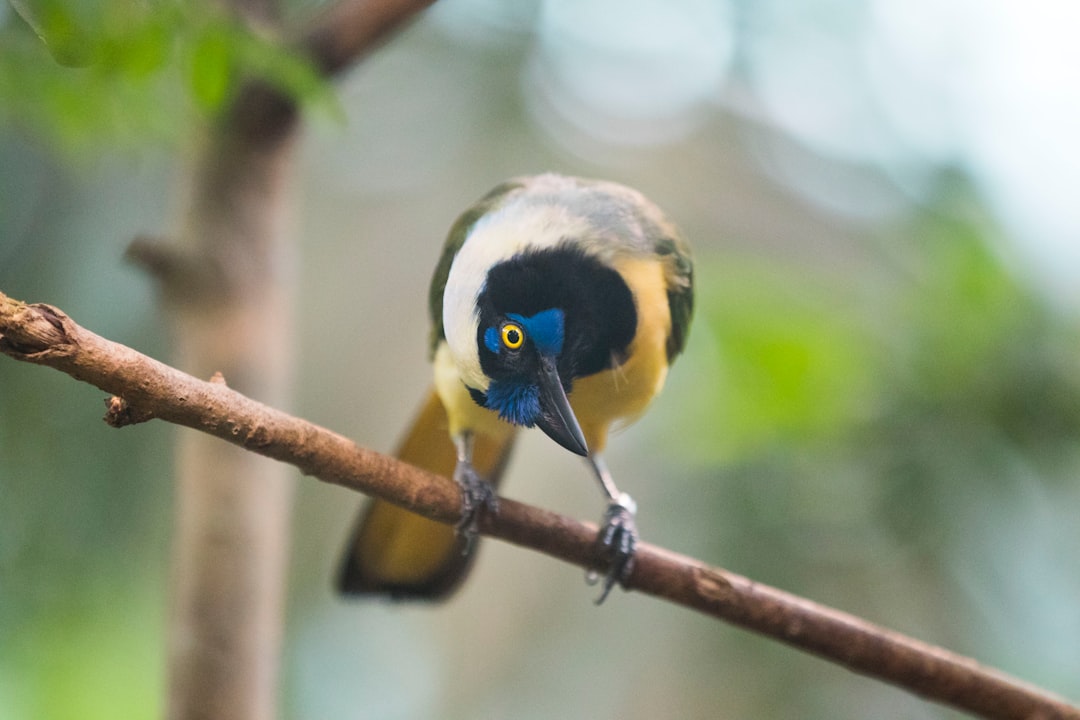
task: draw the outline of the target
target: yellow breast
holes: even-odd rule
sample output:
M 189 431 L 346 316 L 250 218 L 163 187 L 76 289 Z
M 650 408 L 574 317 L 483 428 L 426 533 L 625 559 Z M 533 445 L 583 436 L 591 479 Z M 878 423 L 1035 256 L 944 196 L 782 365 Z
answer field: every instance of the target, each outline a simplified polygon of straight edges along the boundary
M 608 432 L 614 423 L 628 424 L 640 416 L 663 387 L 669 365 L 666 353 L 666 343 L 672 328 L 663 265 L 651 259 L 629 258 L 617 261 L 614 265 L 634 294 L 638 322 L 635 335 L 628 349 L 628 359 L 617 367 L 577 380 L 569 397 L 591 452 L 601 452 L 606 445 Z

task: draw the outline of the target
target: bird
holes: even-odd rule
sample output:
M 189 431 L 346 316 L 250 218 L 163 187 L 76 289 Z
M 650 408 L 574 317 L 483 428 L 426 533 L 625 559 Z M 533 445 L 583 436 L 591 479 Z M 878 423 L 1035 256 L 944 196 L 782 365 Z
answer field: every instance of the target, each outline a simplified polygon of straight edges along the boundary
M 397 458 L 456 481 L 462 492 L 462 520 L 454 527 L 429 520 L 382 500 L 373 500 L 361 515 L 348 542 L 335 584 L 342 596 L 384 595 L 399 600 L 442 600 L 457 590 L 473 563 L 479 514 L 499 512 L 497 490 L 520 428 L 536 427 L 564 449 L 585 458 L 606 500 L 597 541 L 609 562 L 598 603 L 631 575 L 638 538 L 635 500 L 617 488 L 603 456 L 610 432 L 638 418 L 663 387 L 671 363 L 685 348 L 693 307 L 693 265 L 690 250 L 677 226 L 645 195 L 619 183 L 552 174 L 517 177 L 501 183 L 464 212 L 452 225 L 431 281 L 429 297 L 434 385 L 396 452 Z

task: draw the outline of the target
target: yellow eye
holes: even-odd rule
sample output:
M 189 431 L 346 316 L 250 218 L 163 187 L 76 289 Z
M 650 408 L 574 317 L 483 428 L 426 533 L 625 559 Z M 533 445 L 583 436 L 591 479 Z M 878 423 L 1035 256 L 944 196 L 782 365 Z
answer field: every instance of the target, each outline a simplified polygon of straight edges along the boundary
M 501 340 L 504 346 L 509 349 L 515 350 L 521 347 L 524 341 L 524 333 L 519 325 L 512 323 L 505 323 L 501 329 Z

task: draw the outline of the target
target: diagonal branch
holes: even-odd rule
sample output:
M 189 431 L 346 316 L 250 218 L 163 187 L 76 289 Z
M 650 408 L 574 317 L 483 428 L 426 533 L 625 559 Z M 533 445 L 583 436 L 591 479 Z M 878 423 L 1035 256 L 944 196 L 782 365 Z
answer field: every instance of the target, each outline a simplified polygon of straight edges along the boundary
M 297 52 L 310 59 L 316 70 L 325 78 L 331 78 L 345 71 L 414 19 L 420 12 L 432 4 L 435 0 L 340 0 L 325 8 L 286 40 Z M 231 126 L 243 136 L 253 141 L 272 145 L 288 135 L 298 121 L 298 108 L 295 100 L 282 90 L 263 81 L 252 80 L 242 87 L 228 115 Z
M 52 367 L 119 397 L 110 400 L 109 421 L 118 426 L 155 417 L 204 432 L 263 455 L 297 466 L 305 475 L 385 499 L 441 522 L 455 522 L 460 516 L 460 496 L 454 482 L 358 446 L 345 437 L 259 403 L 228 388 L 219 377 L 207 383 L 81 328 L 60 310 L 47 305 L 27 305 L 0 294 L 0 352 L 20 360 Z M 901 635 L 853 616 L 643 542 L 638 549 L 637 559 L 628 587 L 708 614 L 835 662 L 855 672 L 880 679 L 930 699 L 989 718 L 1080 718 L 1080 708 L 961 656 Z M 504 498 L 497 517 L 481 517 L 481 532 L 586 568 L 598 568 L 603 559 L 595 544 L 597 527 Z
M 318 69 L 327 76 L 335 75 L 372 50 L 428 6 L 433 5 L 434 0 L 343 0 L 322 11 L 303 32 L 299 43 L 312 59 Z

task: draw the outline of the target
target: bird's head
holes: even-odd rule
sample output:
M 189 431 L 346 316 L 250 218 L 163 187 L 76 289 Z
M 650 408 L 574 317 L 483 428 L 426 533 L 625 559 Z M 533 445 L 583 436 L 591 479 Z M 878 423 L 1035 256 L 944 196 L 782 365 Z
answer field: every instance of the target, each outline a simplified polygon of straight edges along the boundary
M 575 380 L 621 363 L 636 329 L 636 312 L 631 291 L 618 273 L 574 244 L 566 243 L 554 247 L 521 253 L 491 266 L 476 303 L 477 319 L 475 341 L 481 369 L 487 383 L 485 390 L 470 388 L 474 400 L 512 424 L 540 427 L 548 436 L 567 449 L 581 455 L 589 454 L 585 436 L 567 397 Z
M 483 328 L 481 359 L 492 379 L 487 390 L 478 400 L 483 405 L 499 413 L 500 417 L 514 424 L 526 426 L 538 426 L 560 445 L 580 455 L 588 455 L 587 444 L 578 421 L 569 403 L 558 365 L 565 341 L 565 312 L 560 308 L 549 308 L 527 317 L 517 313 L 505 313 Z

